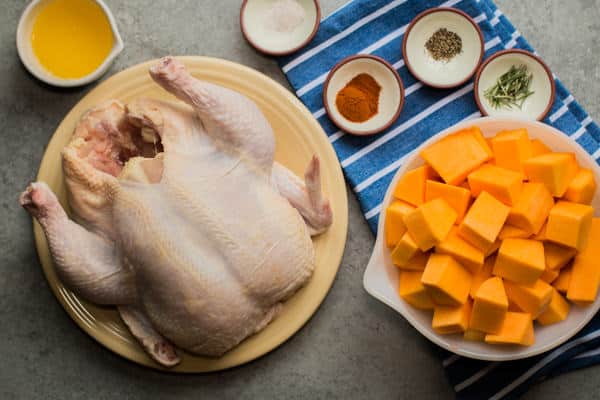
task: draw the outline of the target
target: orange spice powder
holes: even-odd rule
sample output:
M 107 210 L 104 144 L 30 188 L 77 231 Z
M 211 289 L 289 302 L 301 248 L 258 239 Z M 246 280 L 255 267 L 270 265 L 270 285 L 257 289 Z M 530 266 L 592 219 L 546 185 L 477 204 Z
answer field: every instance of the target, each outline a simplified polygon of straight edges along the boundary
M 347 119 L 352 122 L 365 122 L 378 113 L 379 98 L 381 87 L 373 77 L 365 73 L 361 73 L 355 77 L 339 91 L 336 97 L 336 105 L 339 112 Z

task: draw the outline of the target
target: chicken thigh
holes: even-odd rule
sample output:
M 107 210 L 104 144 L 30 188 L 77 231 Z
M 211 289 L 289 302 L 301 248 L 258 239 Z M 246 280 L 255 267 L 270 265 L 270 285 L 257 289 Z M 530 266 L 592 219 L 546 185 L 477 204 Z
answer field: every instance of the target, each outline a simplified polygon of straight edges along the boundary
M 249 336 L 261 330 L 277 315 L 282 303 L 307 282 L 313 272 L 315 261 L 311 236 L 323 232 L 332 222 L 331 208 L 321 192 L 319 159 L 313 156 L 302 180 L 274 160 L 275 140 L 268 121 L 254 103 L 237 92 L 193 78 L 179 61 L 167 56 L 149 70 L 154 81 L 182 101 L 178 103 L 139 98 L 125 106 L 115 100 L 101 104 L 83 116 L 70 143 L 63 151 L 63 167 L 74 221 L 70 220 L 49 188 L 42 182 L 32 183 L 20 197 L 20 202 L 43 227 L 59 277 L 64 284 L 84 298 L 98 304 L 116 305 L 124 322 L 150 356 L 165 366 L 175 365 L 179 360 L 175 347 L 200 355 L 220 356 Z

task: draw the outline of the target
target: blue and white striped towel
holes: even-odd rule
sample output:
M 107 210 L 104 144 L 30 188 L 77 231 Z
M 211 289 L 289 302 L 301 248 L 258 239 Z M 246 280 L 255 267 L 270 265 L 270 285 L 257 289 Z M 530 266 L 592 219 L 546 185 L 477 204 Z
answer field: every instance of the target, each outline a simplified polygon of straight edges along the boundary
M 401 42 L 408 23 L 420 12 L 431 7 L 450 6 L 463 10 L 479 24 L 484 35 L 486 56 L 507 48 L 533 49 L 490 0 L 452 0 L 443 2 L 438 0 L 353 0 L 322 21 L 318 34 L 312 42 L 298 53 L 279 59 L 280 66 L 299 97 L 322 125 L 339 158 L 346 177 L 356 194 L 371 228 L 375 232 L 384 194 L 395 172 L 409 153 L 432 135 L 460 121 L 480 116 L 472 95 L 473 83 L 469 82 L 461 87 L 449 90 L 438 90 L 425 87 L 408 72 L 402 59 Z M 345 134 L 337 129 L 327 117 L 322 102 L 322 85 L 330 69 L 342 58 L 359 53 L 377 55 L 387 60 L 398 70 L 406 89 L 406 102 L 400 118 L 384 133 L 369 137 L 359 137 Z M 532 358 L 515 362 L 491 363 L 467 359 L 444 353 L 442 363 L 459 399 L 508 398 L 517 396 L 534 382 L 565 372 L 600 362 L 600 317 L 597 316 L 573 339 L 551 352 Z M 576 141 L 596 159 L 600 159 L 600 129 L 562 84 L 556 79 L 557 97 L 545 122 L 557 128 Z

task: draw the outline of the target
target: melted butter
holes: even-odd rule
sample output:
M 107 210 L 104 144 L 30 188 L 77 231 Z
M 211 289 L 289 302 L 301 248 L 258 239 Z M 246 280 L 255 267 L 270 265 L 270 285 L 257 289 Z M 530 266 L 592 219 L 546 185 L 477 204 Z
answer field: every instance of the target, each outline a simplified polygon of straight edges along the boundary
M 107 17 L 100 6 L 92 0 L 51 0 L 38 14 L 34 22 L 31 38 L 33 52 L 42 66 L 50 73 L 61 78 L 80 78 L 89 74 L 98 68 L 107 57 L 113 46 L 113 34 Z

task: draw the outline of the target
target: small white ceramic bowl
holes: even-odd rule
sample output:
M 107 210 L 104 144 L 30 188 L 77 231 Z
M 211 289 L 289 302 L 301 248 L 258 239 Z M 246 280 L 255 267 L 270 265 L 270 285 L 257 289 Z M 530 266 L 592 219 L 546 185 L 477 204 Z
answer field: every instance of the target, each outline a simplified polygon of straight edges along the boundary
M 404 88 L 400 77 L 392 65 L 380 57 L 369 55 L 358 55 L 344 58 L 330 72 L 324 84 L 323 95 L 323 102 L 328 115 L 332 122 L 342 130 L 348 133 L 358 135 L 368 135 L 380 132 L 388 128 L 399 116 L 404 104 Z M 338 110 L 336 104 L 336 97 L 338 93 L 348 82 L 361 73 L 366 73 L 372 76 L 381 87 L 377 114 L 364 122 L 353 122 L 346 119 Z
M 502 130 L 526 128 L 531 138 L 540 139 L 554 151 L 570 152 L 574 153 L 580 165 L 593 171 L 596 181 L 600 181 L 600 168 L 589 154 L 564 134 L 554 128 L 539 122 L 512 118 L 486 117 L 458 124 L 435 135 L 413 152 L 394 177 L 388 189 L 382 204 L 378 227 L 377 238 L 374 249 L 363 278 L 363 285 L 369 294 L 396 310 L 415 328 L 431 341 L 447 350 L 462 356 L 481 360 L 502 361 L 520 359 L 533 356 L 555 348 L 579 332 L 596 313 L 600 307 L 600 295 L 590 306 L 582 307 L 571 304 L 571 310 L 566 320 L 552 325 L 544 326 L 535 323 L 535 343 L 529 347 L 495 345 L 464 340 L 461 334 L 441 335 L 435 332 L 431 326 L 432 312 L 415 309 L 398 296 L 398 269 L 392 263 L 389 249 L 385 246 L 384 233 L 385 211 L 393 198 L 393 190 L 400 178 L 407 172 L 423 164 L 423 160 L 418 156 L 421 150 L 451 133 L 476 124 L 487 138 Z M 592 205 L 595 209 L 595 215 L 600 217 L 600 189 L 594 197 Z
M 476 71 L 483 58 L 484 52 L 483 36 L 479 27 L 473 19 L 461 10 L 445 7 L 428 9 L 416 16 L 408 27 L 404 35 L 402 47 L 404 61 L 410 72 L 419 80 L 426 85 L 437 88 L 449 88 L 461 85 L 468 81 Z M 430 54 L 425 45 L 428 40 L 440 28 L 445 28 L 459 35 L 462 41 L 462 51 L 451 60 L 435 60 Z
M 308 44 L 317 33 L 321 17 L 320 5 L 318 0 L 294 0 L 301 6 L 304 11 L 304 17 L 301 23 L 289 31 L 277 31 L 273 29 L 271 20 L 273 16 L 269 15 L 271 8 L 278 0 L 244 0 L 241 6 L 240 15 L 240 26 L 243 34 L 246 39 L 254 48 L 267 55 L 278 56 L 286 55 L 296 51 Z
M 475 78 L 474 92 L 476 102 L 482 114 L 491 116 L 514 117 L 537 120 L 542 120 L 550 110 L 554 102 L 555 94 L 555 83 L 551 71 L 544 62 L 532 53 L 518 49 L 499 51 L 493 55 L 482 64 Z M 526 65 L 528 70 L 533 76 L 530 88 L 534 93 L 525 100 L 521 108 L 501 108 L 495 109 L 484 96 L 484 92 L 495 84 L 497 79 L 513 66 Z
M 38 14 L 43 7 L 52 0 L 33 0 L 24 10 L 19 21 L 17 30 L 16 39 L 18 54 L 22 62 L 30 73 L 40 80 L 48 84 L 59 87 L 72 87 L 84 85 L 96 80 L 103 75 L 117 56 L 124 49 L 124 44 L 118 31 L 114 17 L 102 0 L 89 0 L 97 3 L 102 9 L 109 21 L 112 30 L 114 45 L 104 62 L 93 72 L 83 77 L 75 79 L 67 79 L 54 76 L 49 72 L 40 64 L 33 51 L 31 43 L 31 36 L 33 25 Z

